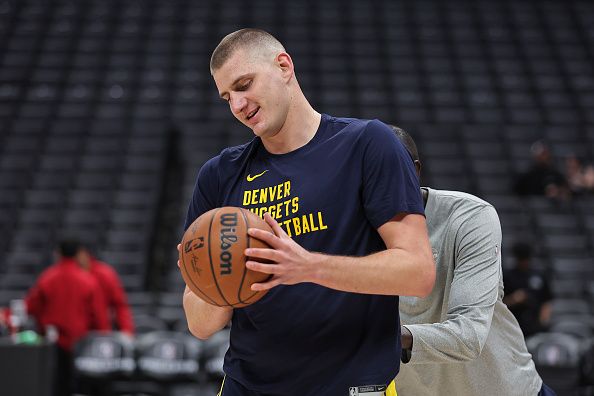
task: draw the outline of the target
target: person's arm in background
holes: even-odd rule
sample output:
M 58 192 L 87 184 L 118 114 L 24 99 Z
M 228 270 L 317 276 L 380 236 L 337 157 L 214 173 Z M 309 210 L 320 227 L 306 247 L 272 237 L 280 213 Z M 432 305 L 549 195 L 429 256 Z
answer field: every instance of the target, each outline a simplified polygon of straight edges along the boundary
M 552 305 L 550 301 L 546 301 L 541 307 L 539 313 L 539 319 L 541 326 L 545 327 L 545 328 L 549 327 L 550 323 L 551 316 L 552 310 Z
M 517 289 L 510 293 L 505 295 L 503 298 L 503 302 L 510 308 L 516 307 L 522 305 L 526 303 L 528 299 L 528 294 L 525 289 L 521 288 L 522 289 Z
M 88 297 L 88 308 L 87 313 L 89 316 L 89 321 L 92 330 L 111 331 L 111 325 L 108 316 L 108 307 L 105 306 L 106 303 L 99 285 L 96 280 L 89 275 L 89 289 L 87 299 Z
M 549 328 L 552 311 L 552 306 L 553 294 L 551 290 L 549 279 L 546 275 L 543 275 L 544 284 L 543 289 L 542 304 L 540 308 L 539 314 L 539 318 L 540 324 L 544 329 Z
M 45 301 L 42 284 L 42 278 L 39 278 L 29 291 L 25 299 L 27 313 L 35 318 L 38 323 L 40 322 L 40 318 L 44 310 Z
M 403 347 L 412 345 L 412 349 L 409 364 L 440 363 L 449 363 L 475 360 L 480 354 L 489 334 L 495 304 L 498 298 L 498 293 L 501 269 L 501 230 L 497 213 L 493 207 L 486 206 L 477 214 L 461 222 L 456 239 L 455 254 L 457 258 L 446 315 L 446 320 L 440 323 L 404 325 L 402 332 Z
M 112 267 L 106 264 L 102 264 L 105 266 L 106 279 L 108 279 L 108 283 L 110 294 L 108 298 L 110 306 L 114 310 L 116 323 L 119 330 L 130 335 L 134 335 L 134 327 L 131 310 L 127 298 L 125 291 L 117 273 Z

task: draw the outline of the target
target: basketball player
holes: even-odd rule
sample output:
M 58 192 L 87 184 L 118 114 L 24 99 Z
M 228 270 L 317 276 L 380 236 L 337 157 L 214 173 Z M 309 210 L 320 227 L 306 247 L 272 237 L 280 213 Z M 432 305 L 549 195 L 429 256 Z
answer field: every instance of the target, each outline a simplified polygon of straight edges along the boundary
M 222 206 L 241 206 L 263 216 L 275 234 L 252 229 L 249 234 L 270 244 L 271 249 L 246 249 L 246 255 L 261 260 L 273 260 L 274 265 L 247 261 L 247 268 L 273 275 L 269 281 L 251 286 L 253 290 L 270 290 L 259 302 L 242 309 L 221 308 L 207 304 L 186 288 L 183 301 L 189 328 L 196 337 L 205 339 L 232 321 L 230 346 L 224 364 L 225 379 L 220 394 L 224 396 L 255 395 L 345 395 L 377 396 L 385 394 L 387 386 L 398 372 L 400 352 L 399 319 L 393 315 L 398 303 L 397 295 L 425 296 L 431 291 L 434 280 L 434 267 L 426 227 L 418 181 L 409 155 L 387 125 L 378 121 L 338 118 L 316 112 L 308 102 L 298 84 L 292 60 L 279 41 L 265 31 L 243 29 L 227 35 L 213 51 L 210 66 L 220 97 L 227 102 L 233 115 L 256 135 L 249 143 L 226 149 L 205 164 L 199 172 L 185 227 L 209 209 Z M 396 393 L 390 384 L 388 395 Z
M 436 283 L 430 295 L 424 298 L 404 297 L 400 298 L 400 312 L 402 323 L 403 366 L 397 378 L 399 396 L 450 395 L 481 396 L 490 395 L 522 396 L 539 395 L 551 396 L 555 393 L 543 383 L 527 350 L 522 332 L 516 319 L 503 302 L 503 285 L 501 263 L 501 229 L 497 214 L 492 205 L 474 196 L 462 192 L 436 190 L 424 187 L 422 191 L 429 234 L 437 269 Z M 421 164 L 415 143 L 407 133 L 396 127 L 392 127 L 412 157 L 420 178 Z

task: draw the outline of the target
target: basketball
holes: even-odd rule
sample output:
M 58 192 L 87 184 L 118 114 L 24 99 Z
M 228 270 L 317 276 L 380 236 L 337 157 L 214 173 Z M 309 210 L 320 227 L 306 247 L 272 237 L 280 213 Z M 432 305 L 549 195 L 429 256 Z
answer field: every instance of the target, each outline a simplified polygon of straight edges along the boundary
M 183 279 L 192 292 L 208 303 L 218 306 L 239 308 L 249 305 L 259 300 L 265 295 L 266 291 L 251 291 L 251 284 L 268 281 L 271 275 L 253 271 L 246 268 L 245 263 L 248 259 L 243 252 L 249 247 L 260 248 L 269 248 L 267 244 L 257 239 L 250 237 L 247 232 L 248 228 L 258 228 L 272 232 L 270 226 L 261 218 L 246 209 L 234 207 L 224 207 L 211 210 L 198 217 L 185 232 L 181 243 L 180 258 L 180 267 Z

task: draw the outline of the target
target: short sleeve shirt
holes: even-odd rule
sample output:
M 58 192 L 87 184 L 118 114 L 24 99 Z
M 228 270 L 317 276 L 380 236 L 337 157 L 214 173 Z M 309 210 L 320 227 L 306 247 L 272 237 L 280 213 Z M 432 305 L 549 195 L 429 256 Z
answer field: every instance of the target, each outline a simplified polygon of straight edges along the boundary
M 199 174 L 186 222 L 186 228 L 201 214 L 216 207 L 227 206 L 244 207 L 259 215 L 269 212 L 289 235 L 307 250 L 336 255 L 355 256 L 369 255 L 387 248 L 376 230 L 399 213 L 423 214 L 423 204 L 413 163 L 408 153 L 388 126 L 376 120 L 337 118 L 323 114 L 319 128 L 312 140 L 302 147 L 286 154 L 276 155 L 269 153 L 257 137 L 247 144 L 227 149 L 204 165 Z M 224 364 L 225 373 L 252 391 L 278 395 L 348 395 L 350 387 L 389 383 L 398 372 L 400 356 L 398 297 L 341 292 L 308 282 L 295 285 L 274 287 L 257 303 L 244 308 L 234 309 L 230 345 Z

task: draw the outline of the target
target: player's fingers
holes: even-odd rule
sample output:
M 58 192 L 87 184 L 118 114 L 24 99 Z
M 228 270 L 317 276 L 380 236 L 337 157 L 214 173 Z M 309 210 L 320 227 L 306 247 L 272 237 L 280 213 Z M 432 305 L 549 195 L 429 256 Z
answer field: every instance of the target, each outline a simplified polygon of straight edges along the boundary
M 267 212 L 265 212 L 264 215 L 264 219 L 267 223 L 272 229 L 275 234 L 279 237 L 283 238 L 287 237 L 288 239 L 288 236 L 282 228 L 274 218 Z
M 280 248 L 280 241 L 278 237 L 270 232 L 255 228 L 248 228 L 248 234 L 253 237 L 262 241 L 274 248 Z
M 266 264 L 254 261 L 247 261 L 246 263 L 246 267 L 251 270 L 254 271 L 269 274 L 273 274 L 277 273 L 279 268 L 277 265 L 273 264 Z
M 251 290 L 254 291 L 263 291 L 268 290 L 281 284 L 281 282 L 280 278 L 272 278 L 270 281 L 261 283 L 255 283 L 251 285 Z
M 254 258 L 270 260 L 276 262 L 280 262 L 281 258 L 281 254 L 278 250 L 263 248 L 249 248 L 245 250 L 245 255 L 250 258 Z
M 177 265 L 179 269 L 180 267 L 180 260 L 177 260 Z

